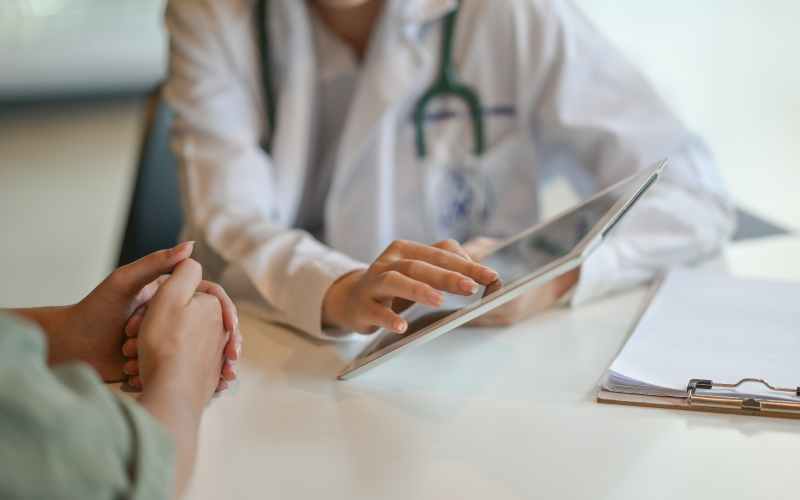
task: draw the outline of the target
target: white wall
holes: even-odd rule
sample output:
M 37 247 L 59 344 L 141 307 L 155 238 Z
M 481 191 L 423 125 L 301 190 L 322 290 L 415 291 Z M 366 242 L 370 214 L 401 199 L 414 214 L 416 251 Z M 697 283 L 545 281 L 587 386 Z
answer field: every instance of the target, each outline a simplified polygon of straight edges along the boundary
M 800 229 L 800 29 L 800 1 L 790 0 L 574 0 L 602 32 L 606 34 L 649 79 L 680 117 L 708 141 L 720 164 L 729 188 L 738 205 L 770 221 L 795 230 Z

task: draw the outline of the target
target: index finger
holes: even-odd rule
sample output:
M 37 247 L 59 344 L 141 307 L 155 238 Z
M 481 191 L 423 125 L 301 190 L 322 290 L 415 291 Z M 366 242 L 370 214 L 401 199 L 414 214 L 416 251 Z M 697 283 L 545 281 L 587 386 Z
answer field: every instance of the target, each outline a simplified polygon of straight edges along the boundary
M 202 266 L 191 258 L 187 258 L 181 262 L 175 267 L 171 277 L 162 284 L 157 291 L 154 299 L 165 296 L 184 305 L 190 302 L 202 280 Z
M 416 243 L 412 243 L 402 250 L 402 254 L 400 258 L 418 260 L 426 262 L 437 267 L 457 272 L 476 281 L 484 285 L 488 285 L 494 282 L 498 277 L 498 273 L 490 268 L 483 265 L 464 258 L 454 252 Z

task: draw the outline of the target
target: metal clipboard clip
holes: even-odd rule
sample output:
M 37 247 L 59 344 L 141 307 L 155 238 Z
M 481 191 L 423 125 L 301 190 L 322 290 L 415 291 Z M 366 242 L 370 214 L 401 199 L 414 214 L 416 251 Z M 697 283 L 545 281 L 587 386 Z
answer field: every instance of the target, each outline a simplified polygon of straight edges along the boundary
M 745 382 L 760 382 L 768 388 L 775 391 L 789 392 L 800 397 L 800 387 L 792 388 L 773 387 L 762 379 L 746 378 L 735 384 L 714 383 L 710 380 L 698 379 L 691 379 L 687 387 L 687 396 L 686 403 L 692 406 L 702 407 L 723 408 L 738 410 L 779 412 L 800 414 L 800 403 L 795 403 L 777 400 L 732 397 L 726 396 L 699 396 L 694 394 L 696 389 L 710 389 L 717 387 L 735 388 Z

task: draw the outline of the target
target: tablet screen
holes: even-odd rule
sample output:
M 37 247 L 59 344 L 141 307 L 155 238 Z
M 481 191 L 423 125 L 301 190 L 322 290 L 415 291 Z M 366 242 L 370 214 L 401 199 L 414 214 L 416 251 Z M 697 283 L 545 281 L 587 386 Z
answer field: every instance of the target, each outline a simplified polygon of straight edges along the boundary
M 606 193 L 585 204 L 558 217 L 533 232 L 528 233 L 493 252 L 482 263 L 498 272 L 500 280 L 508 287 L 547 265 L 570 253 L 588 234 L 625 194 L 636 180 L 635 176 Z M 463 296 L 445 293 L 446 300 L 441 307 L 432 307 L 421 304 L 415 304 L 400 315 L 408 322 L 408 329 L 403 335 L 385 331 L 380 340 L 367 355 L 377 352 L 423 329 L 463 308 L 475 305 L 483 298 L 485 287 L 481 286 L 478 292 L 471 296 Z

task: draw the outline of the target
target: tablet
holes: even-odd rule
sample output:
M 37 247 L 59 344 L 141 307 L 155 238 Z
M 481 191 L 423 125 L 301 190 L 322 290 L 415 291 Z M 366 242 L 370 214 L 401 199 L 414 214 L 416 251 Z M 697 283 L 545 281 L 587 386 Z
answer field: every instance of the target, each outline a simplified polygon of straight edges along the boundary
M 593 196 L 575 207 L 549 220 L 532 227 L 505 242 L 481 262 L 498 272 L 503 288 L 486 295 L 483 285 L 472 297 L 445 293 L 446 300 L 440 307 L 432 307 L 417 303 L 399 314 L 409 323 L 406 332 L 400 335 L 383 328 L 376 332 L 374 340 L 347 366 L 338 375 L 338 379 L 348 379 L 358 375 L 465 323 L 581 265 L 589 254 L 595 250 L 615 225 L 660 176 L 667 164 L 667 160 L 663 160 Z

